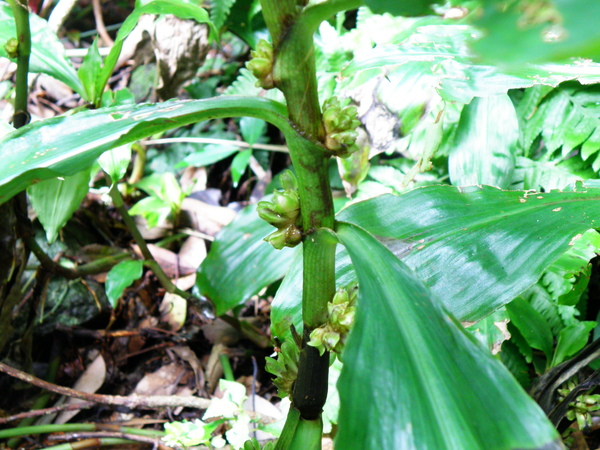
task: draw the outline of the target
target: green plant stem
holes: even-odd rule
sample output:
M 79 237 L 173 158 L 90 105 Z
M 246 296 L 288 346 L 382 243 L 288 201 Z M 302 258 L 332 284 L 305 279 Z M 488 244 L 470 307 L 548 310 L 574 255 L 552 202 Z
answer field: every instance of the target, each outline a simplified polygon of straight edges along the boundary
M 220 362 L 223 369 L 224 379 L 228 381 L 235 381 L 235 379 L 233 371 L 228 357 L 225 353 L 220 353 L 219 358 Z
M 52 273 L 67 279 L 76 279 L 85 276 L 104 272 L 109 270 L 120 261 L 128 257 L 129 253 L 124 253 L 100 259 L 77 267 L 73 269 L 65 267 L 48 256 L 35 239 L 33 232 L 22 232 L 21 235 L 26 245 L 34 254 L 42 267 Z M 24 226 L 31 228 L 31 223 Z
M 129 183 L 134 184 L 140 181 L 143 177 L 143 175 L 147 158 L 145 146 L 136 143 L 132 145 L 132 149 L 136 152 L 136 157 L 134 161 L 133 168 L 131 174 L 129 178 Z
M 107 424 L 79 423 L 77 424 L 51 424 L 22 427 L 17 427 L 9 429 L 0 430 L 0 439 L 5 439 L 11 437 L 42 434 L 64 432 L 100 431 L 114 431 L 150 437 L 161 437 L 165 435 L 163 431 L 132 428 L 128 427 L 123 427 Z
M 150 269 L 157 278 L 161 285 L 167 292 L 175 294 L 204 309 L 206 305 L 199 305 L 199 300 L 191 294 L 181 290 L 175 285 L 165 273 L 152 255 L 144 239 L 138 229 L 133 219 L 124 204 L 124 201 L 118 188 L 117 184 L 113 183 L 110 189 L 109 193 L 115 207 L 120 214 L 126 226 L 132 235 L 141 252 L 144 259 L 144 265 Z M 107 179 L 110 183 L 110 179 L 107 174 Z
M 26 0 L 8 0 L 14 16 L 16 26 L 18 45 L 17 68 L 15 86 L 15 98 L 13 124 L 14 128 L 20 128 L 29 122 L 29 115 L 27 111 L 28 95 L 28 85 L 27 81 L 29 70 L 29 62 L 31 51 L 31 38 L 28 7 Z
M 298 134 L 286 133 L 286 138 L 298 182 L 303 223 L 303 283 L 302 308 L 304 327 L 304 346 L 301 350 L 297 380 L 294 388 L 293 403 L 300 411 L 302 418 L 313 420 L 318 419 L 327 395 L 328 352 L 322 356 L 314 349 L 305 345 L 311 330 L 326 322 L 327 316 L 327 304 L 333 297 L 335 290 L 335 240 L 325 229 L 334 229 L 334 212 L 328 170 L 330 156 L 321 144 L 325 136 L 318 96 L 313 38 L 314 30 L 307 25 L 318 20 L 318 14 L 309 15 L 304 24 L 297 21 L 301 10 L 296 4 L 296 0 L 261 0 L 261 4 L 269 30 L 273 39 L 275 54 L 273 77 L 276 86 L 282 90 L 286 99 L 289 117 Z
M 144 239 L 138 229 L 133 219 L 125 207 L 123 198 L 116 183 L 112 183 L 109 193 L 115 207 L 119 213 L 130 233 L 131 233 L 143 256 L 146 261 L 154 261 L 154 259 L 148 248 Z M 110 178 L 107 174 L 107 182 L 110 182 Z

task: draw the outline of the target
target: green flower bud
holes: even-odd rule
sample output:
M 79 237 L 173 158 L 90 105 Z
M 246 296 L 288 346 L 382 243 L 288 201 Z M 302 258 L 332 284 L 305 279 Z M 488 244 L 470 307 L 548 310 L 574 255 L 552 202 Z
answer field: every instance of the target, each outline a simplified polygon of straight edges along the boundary
M 356 310 L 354 309 L 356 308 L 351 306 L 347 308 L 344 312 L 339 318 L 338 322 L 341 327 L 345 329 L 349 330 L 354 322 L 355 314 Z
M 294 174 L 291 170 L 285 170 L 281 175 L 280 177 L 280 181 L 282 186 L 285 191 L 289 190 L 296 191 L 298 188 L 297 182 L 296 178 Z
M 265 89 L 270 89 L 274 87 L 274 81 L 272 75 L 274 60 L 274 54 L 272 44 L 261 38 L 257 45 L 257 49 L 251 52 L 252 59 L 246 63 L 246 66 L 257 79 L 257 86 L 261 87 Z
M 326 349 L 331 351 L 335 349 L 340 341 L 340 334 L 337 332 L 333 330 L 327 330 L 323 335 L 323 345 Z
M 310 335 L 310 341 L 306 344 L 318 349 L 321 356 L 325 353 L 325 348 L 323 342 L 324 336 L 326 332 L 326 328 L 320 327 L 313 330 Z
M 286 229 L 280 229 L 267 236 L 264 240 L 270 243 L 275 249 L 280 250 L 286 246 Z
M 274 210 L 281 215 L 289 218 L 293 223 L 296 219 L 300 210 L 300 203 L 297 191 L 287 190 L 285 191 L 276 191 L 273 193 L 272 202 L 274 206 Z
M 277 228 L 281 228 L 286 227 L 290 225 L 290 218 L 277 213 L 274 209 L 274 205 L 270 202 L 263 201 L 258 203 L 257 208 L 257 212 L 260 218 L 264 220 Z
M 349 99 L 345 99 L 341 101 L 336 97 L 332 97 L 324 102 L 323 107 L 323 122 L 326 133 L 325 142 L 325 147 L 332 151 L 336 156 L 345 157 L 357 150 L 355 143 L 358 136 L 356 129 L 361 124 L 357 117 L 357 107 L 349 105 Z
M 334 326 L 339 322 L 339 318 L 343 315 L 347 307 L 347 303 L 340 304 L 336 305 L 332 303 L 328 303 L 328 309 L 329 317 L 328 321 Z
M 350 300 L 348 292 L 345 288 L 341 287 L 339 288 L 338 288 L 332 300 L 332 303 L 336 305 L 342 304 L 344 303 L 348 303 Z
M 272 69 L 272 62 L 264 58 L 253 58 L 246 63 L 246 67 L 252 72 L 255 77 L 259 79 L 267 77 L 270 73 Z
M 286 246 L 290 247 L 294 247 L 299 244 L 302 240 L 302 233 L 299 228 L 294 225 L 290 225 L 286 230 Z
M 15 38 L 11 38 L 5 43 L 4 48 L 5 52 L 6 52 L 8 57 L 12 59 L 17 58 L 19 55 L 19 43 L 17 39 Z
M 300 229 L 294 225 L 291 225 L 286 228 L 279 229 L 265 238 L 264 240 L 268 242 L 276 249 L 281 250 L 284 246 L 290 247 L 294 247 L 300 243 L 302 239 L 302 233 Z

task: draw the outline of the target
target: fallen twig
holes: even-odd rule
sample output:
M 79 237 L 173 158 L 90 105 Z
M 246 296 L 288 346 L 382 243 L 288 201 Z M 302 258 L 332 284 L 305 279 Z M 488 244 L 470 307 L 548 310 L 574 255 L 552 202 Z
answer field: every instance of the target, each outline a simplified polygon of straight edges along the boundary
M 79 402 L 80 403 L 63 404 L 56 406 L 48 408 L 34 410 L 5 417 L 0 418 L 0 424 L 4 424 L 10 422 L 27 418 L 40 416 L 49 414 L 53 414 L 61 411 L 65 411 L 85 409 L 90 408 L 97 404 L 89 401 Z
M 211 400 L 199 397 L 169 396 L 146 396 L 133 394 L 129 396 L 117 396 L 87 393 L 49 383 L 31 375 L 11 367 L 3 363 L 0 363 L 0 371 L 28 383 L 46 390 L 70 397 L 81 399 L 90 402 L 112 405 L 117 405 L 132 408 L 140 407 L 154 409 L 168 407 L 186 407 L 200 409 L 207 409 L 211 403 Z

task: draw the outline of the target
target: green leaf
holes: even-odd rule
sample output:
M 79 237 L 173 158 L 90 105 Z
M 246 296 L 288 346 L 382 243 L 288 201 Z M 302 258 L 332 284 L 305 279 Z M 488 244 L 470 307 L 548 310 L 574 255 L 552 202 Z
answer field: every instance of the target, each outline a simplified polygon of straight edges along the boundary
M 59 232 L 71 217 L 74 211 L 76 211 L 89 190 L 90 175 L 89 170 L 84 170 L 73 175 L 65 177 L 47 179 L 31 186 L 28 191 L 32 206 L 36 212 L 37 216 L 45 231 L 47 240 L 50 244 L 54 242 Z
M 32 44 L 29 71 L 33 73 L 43 73 L 53 77 L 63 82 L 84 98 L 85 90 L 72 65 L 64 56 L 64 47 L 54 32 L 49 29 L 47 21 L 32 13 L 29 16 Z M 16 37 L 16 29 L 11 7 L 4 2 L 0 4 L 0 56 L 7 57 L 4 45 L 9 39 Z
M 561 363 L 581 350 L 588 342 L 591 332 L 597 324 L 597 322 L 587 321 L 585 322 L 580 322 L 569 326 L 565 328 L 560 332 L 551 365 L 553 367 Z
M 222 315 L 230 309 L 246 301 L 265 287 L 284 276 L 289 267 L 296 249 L 285 248 L 278 251 L 262 239 L 275 230 L 266 222 L 260 219 L 256 213 L 256 205 L 251 205 L 243 210 L 230 225 L 226 226 L 217 236 L 207 256 L 198 269 L 196 283 L 201 293 L 210 299 L 214 303 L 217 315 Z
M 582 86 L 572 83 L 567 83 L 538 99 L 538 102 L 532 102 L 534 109 L 529 113 L 525 115 L 522 142 L 527 155 L 537 150 L 531 146 L 540 134 L 549 153 L 560 148 L 562 156 L 567 156 L 575 148 L 581 145 L 581 158 L 586 161 L 600 150 L 600 141 L 598 135 L 600 131 L 600 109 L 597 105 L 600 101 L 600 87 L 596 85 L 592 86 Z
M 261 8 L 259 0 L 236 0 L 234 4 L 230 9 L 224 27 L 245 41 L 251 48 L 255 49 L 258 39 L 255 32 L 266 27 L 261 13 L 260 15 Z M 223 0 L 214 0 L 218 2 Z M 224 0 L 227 2 L 231 0 Z
M 486 186 L 480 187 L 458 188 L 447 186 L 429 186 L 411 191 L 401 196 L 385 195 L 349 206 L 339 214 L 339 219 L 359 225 L 373 234 L 387 239 L 406 255 L 403 259 L 444 303 L 448 310 L 461 320 L 477 321 L 513 299 L 535 283 L 546 268 L 572 246 L 574 236 L 597 226 L 595 218 L 600 217 L 600 190 L 578 186 L 578 192 L 525 193 L 516 191 L 504 191 Z
M 226 19 L 230 12 L 232 6 L 236 0 L 210 0 L 210 17 L 216 29 L 219 31 L 224 24 Z
M 258 119 L 249 117 L 245 117 L 240 120 L 240 130 L 243 138 L 248 144 L 252 145 L 258 142 L 258 141 L 265 133 L 267 129 L 267 125 L 265 121 Z
M 237 187 L 239 181 L 245 172 L 248 166 L 252 153 L 252 149 L 248 149 L 238 153 L 234 158 L 231 164 L 231 169 L 233 185 L 235 187 Z
M 113 183 L 118 183 L 125 174 L 131 160 L 131 145 L 126 145 L 115 148 L 104 153 L 99 158 L 99 163 L 101 167 L 110 177 Z
M 91 104 L 98 105 L 102 92 L 97 92 L 95 87 L 96 85 L 96 81 L 102 70 L 102 59 L 98 50 L 97 43 L 97 39 L 95 39 L 89 48 L 77 73 L 77 75 L 81 81 L 85 89 L 87 95 L 86 98 Z
M 508 96 L 504 95 L 476 98 L 468 105 L 463 108 L 455 136 L 454 147 L 449 156 L 449 172 L 452 183 L 457 186 L 484 184 L 504 188 L 509 188 L 515 166 L 515 155 L 517 142 L 519 135 L 519 125 L 514 106 Z
M 129 214 L 133 216 L 138 215 L 142 216 L 147 222 L 147 226 L 149 229 L 153 228 L 166 221 L 172 211 L 170 205 L 162 199 L 154 196 L 150 196 L 139 201 L 129 210 Z
M 355 322 L 343 354 L 344 366 L 338 384 L 340 399 L 339 431 L 336 437 L 336 448 L 353 449 L 434 448 L 489 448 L 492 441 L 495 448 L 560 448 L 558 434 L 537 404 L 526 394 L 507 370 L 447 313 L 410 270 L 373 237 L 360 228 L 347 224 L 339 224 L 337 234 L 351 256 L 359 281 L 359 298 Z
M 0 120 L 0 138 L 10 133 L 16 129 L 11 125 L 11 124 L 4 120 Z
M 119 299 L 123 293 L 123 291 L 142 276 L 143 261 L 135 260 L 128 261 L 123 261 L 116 265 L 108 272 L 106 282 L 106 294 L 113 309 L 117 307 Z
M 371 11 L 377 14 L 389 13 L 393 15 L 404 16 L 413 16 L 429 14 L 432 12 L 431 7 L 437 1 L 433 0 L 416 0 L 400 1 L 378 0 L 366 0 L 365 3 Z
M 198 167 L 204 167 L 224 159 L 239 151 L 239 147 L 226 145 L 207 144 L 201 150 L 193 153 L 184 158 L 183 164 Z
M 508 321 L 508 316 L 505 309 L 501 308 L 490 315 L 479 321 L 477 323 L 467 327 L 466 329 L 476 337 L 479 342 L 493 354 L 498 353 L 504 341 L 506 341 L 509 337 L 506 329 Z
M 182 102 L 173 101 L 158 104 L 126 105 L 84 111 L 68 116 L 37 121 L 0 138 L 0 154 L 4 163 L 0 168 L 0 204 L 37 181 L 74 174 L 89 167 L 103 152 L 167 130 L 212 118 L 247 116 L 257 117 L 269 121 L 281 129 L 288 139 L 297 133 L 288 123 L 286 107 L 274 101 L 256 98 L 224 96 L 215 99 L 197 100 Z
M 531 347 L 543 351 L 546 356 L 547 360 L 551 359 L 553 344 L 553 337 L 552 332 L 548 323 L 539 312 L 534 309 L 529 302 L 519 297 L 518 297 L 505 306 L 511 321 Z

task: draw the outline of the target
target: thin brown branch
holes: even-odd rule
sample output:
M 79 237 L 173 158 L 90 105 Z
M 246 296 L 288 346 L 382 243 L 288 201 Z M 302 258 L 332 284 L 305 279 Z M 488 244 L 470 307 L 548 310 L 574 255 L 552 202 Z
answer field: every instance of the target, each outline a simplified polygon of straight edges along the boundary
M 60 405 L 48 408 L 35 410 L 17 414 L 11 416 L 5 417 L 0 418 L 0 425 L 8 423 L 13 421 L 45 415 L 57 413 L 63 411 L 67 411 L 84 409 L 91 408 L 97 404 L 93 402 L 85 401 L 84 402 L 65 404 Z
M 49 391 L 70 397 L 84 400 L 90 402 L 112 405 L 117 405 L 132 408 L 146 408 L 153 409 L 169 407 L 186 407 L 198 409 L 207 409 L 211 403 L 211 400 L 197 397 L 169 396 L 145 396 L 133 394 L 129 396 L 117 396 L 87 393 L 49 383 L 31 375 L 11 367 L 3 363 L 0 363 L 0 371 L 20 380 Z
M 92 0 L 94 17 L 97 30 L 105 45 L 107 46 L 111 46 L 115 43 L 109 35 L 103 20 L 102 9 L 101 4 L 101 0 Z

